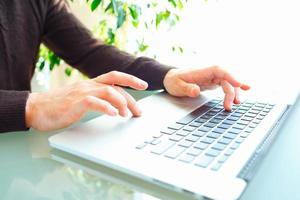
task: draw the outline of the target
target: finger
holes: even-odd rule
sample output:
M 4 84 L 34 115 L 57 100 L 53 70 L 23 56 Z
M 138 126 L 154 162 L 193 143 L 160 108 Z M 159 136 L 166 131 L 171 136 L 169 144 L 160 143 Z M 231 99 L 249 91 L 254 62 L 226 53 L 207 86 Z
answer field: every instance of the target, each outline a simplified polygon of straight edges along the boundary
M 249 90 L 250 88 L 250 86 L 246 84 L 242 84 L 240 88 L 243 90 Z
M 111 116 L 115 116 L 118 114 L 118 110 L 114 107 L 108 102 L 106 101 L 93 96 L 86 96 L 85 98 L 81 100 L 80 104 L 82 108 L 82 111 L 83 109 L 85 113 L 86 112 L 89 110 L 96 111 L 103 113 L 104 113 Z
M 219 79 L 224 80 L 231 84 L 234 87 L 240 87 L 244 84 L 242 84 L 234 78 L 231 74 L 219 67 L 213 67 L 213 70 L 212 70 L 214 77 L 218 78 Z
M 234 102 L 236 104 L 240 104 L 240 102 L 241 102 L 239 97 L 240 89 L 241 88 L 234 88 L 235 95 Z
M 224 101 L 224 107 L 227 111 L 231 111 L 231 109 L 235 96 L 235 94 L 232 87 L 228 82 L 223 80 L 222 82 L 221 80 L 221 85 L 223 90 L 225 94 Z
M 184 95 L 182 96 L 195 97 L 196 97 L 200 95 L 200 87 L 196 84 L 186 82 L 180 79 L 178 82 L 179 90 L 181 90 Z
M 95 94 L 97 97 L 103 99 L 108 102 L 113 106 L 118 109 L 120 115 L 124 117 L 125 117 L 128 115 L 127 106 L 127 101 L 122 94 L 120 94 L 117 90 L 110 86 L 104 86 L 97 90 L 97 92 Z
M 112 71 L 112 72 L 107 73 L 99 76 L 93 79 L 94 80 L 97 82 L 112 85 L 118 85 L 128 87 L 130 87 L 137 90 L 145 90 L 148 86 L 147 82 L 144 81 L 132 75 L 116 71 Z
M 127 106 L 130 111 L 131 111 L 132 115 L 136 117 L 140 116 L 142 112 L 141 111 L 141 110 L 137 104 L 136 100 L 122 88 L 120 87 L 115 87 L 116 90 L 126 98 L 127 102 Z

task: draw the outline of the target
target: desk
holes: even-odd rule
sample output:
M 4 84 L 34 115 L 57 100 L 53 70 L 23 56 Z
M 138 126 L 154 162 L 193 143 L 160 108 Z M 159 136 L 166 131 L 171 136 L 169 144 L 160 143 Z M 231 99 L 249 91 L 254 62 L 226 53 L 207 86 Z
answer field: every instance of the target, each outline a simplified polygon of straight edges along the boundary
M 18 132 L 14 133 L 0 134 L 0 199 L 24 199 L 53 199 L 57 200 L 64 199 L 122 199 L 138 200 L 162 198 L 163 199 L 186 199 L 188 197 L 160 188 L 156 186 L 111 170 L 74 156 L 52 149 L 48 144 L 48 138 L 58 132 L 44 133 L 39 133 L 32 130 L 28 132 Z M 300 199 L 300 193 L 298 190 L 300 183 L 300 127 L 299 123 L 300 115 L 300 99 L 298 98 L 297 102 L 283 126 L 277 139 L 251 182 L 247 188 L 241 199 L 245 200 L 256 199 L 254 200 L 279 199 Z M 137 98 L 141 98 L 150 94 L 146 92 L 132 94 Z M 89 114 L 83 121 L 88 120 L 96 116 L 96 114 Z

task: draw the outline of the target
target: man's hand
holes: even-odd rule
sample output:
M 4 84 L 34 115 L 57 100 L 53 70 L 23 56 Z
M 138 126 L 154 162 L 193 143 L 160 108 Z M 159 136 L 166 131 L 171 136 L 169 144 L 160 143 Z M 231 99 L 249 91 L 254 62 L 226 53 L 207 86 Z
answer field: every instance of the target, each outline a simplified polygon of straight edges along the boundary
M 119 86 L 125 86 L 140 90 L 145 90 L 148 86 L 148 84 L 139 78 L 121 72 L 113 71 L 93 79 L 76 83 L 53 91 L 42 93 L 31 93 L 27 101 L 26 110 L 26 123 L 27 127 L 31 127 L 41 131 L 48 131 L 66 127 L 77 121 L 88 111 L 96 111 L 113 116 L 118 115 L 125 116 L 129 115 L 128 110 L 132 113 L 133 116 L 139 116 L 141 112 L 132 96 L 131 96 Z
M 216 66 L 202 69 L 173 69 L 169 71 L 166 75 L 164 79 L 164 85 L 168 93 L 172 95 L 182 97 L 182 96 L 195 97 L 199 96 L 200 92 L 209 89 L 213 89 L 219 86 L 221 86 L 225 94 L 224 102 L 224 106 L 226 110 L 230 110 L 233 103 L 237 104 L 240 103 L 239 96 L 239 89 L 247 90 L 251 88 L 247 85 L 243 84 L 235 79 L 234 77 L 224 70 Z

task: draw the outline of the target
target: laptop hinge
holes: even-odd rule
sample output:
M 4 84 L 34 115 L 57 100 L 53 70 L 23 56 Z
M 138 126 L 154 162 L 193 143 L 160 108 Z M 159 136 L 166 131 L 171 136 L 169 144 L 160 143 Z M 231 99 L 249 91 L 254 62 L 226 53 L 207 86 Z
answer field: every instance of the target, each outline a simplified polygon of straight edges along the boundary
M 278 131 L 281 126 L 282 123 L 285 119 L 286 118 L 291 107 L 289 104 L 282 114 L 279 119 L 272 127 L 264 139 L 256 149 L 256 150 L 248 161 L 244 167 L 240 172 L 238 176 L 239 178 L 243 179 L 248 182 L 252 179 L 257 169 L 270 148 L 273 142 L 278 134 L 279 131 Z

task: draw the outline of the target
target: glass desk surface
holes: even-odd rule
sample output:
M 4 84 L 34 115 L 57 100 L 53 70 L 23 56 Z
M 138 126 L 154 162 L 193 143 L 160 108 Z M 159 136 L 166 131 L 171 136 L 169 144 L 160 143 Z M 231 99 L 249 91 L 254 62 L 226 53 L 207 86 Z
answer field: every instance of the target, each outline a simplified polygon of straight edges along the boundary
M 62 199 L 67 200 L 87 199 L 91 200 L 96 199 L 128 200 L 177 199 L 192 199 L 191 197 L 164 189 L 133 177 L 127 175 L 93 163 L 80 158 L 51 148 L 48 143 L 48 138 L 59 131 L 48 133 L 40 133 L 33 130 L 26 132 L 19 132 L 0 134 L 0 200 L 20 199 L 25 200 L 30 199 L 53 199 L 58 200 Z M 298 190 L 300 183 L 300 127 L 299 123 L 300 115 L 300 102 L 298 97 L 297 102 L 291 112 L 281 129 L 279 135 L 262 163 L 253 179 L 240 199 L 300 199 L 300 194 Z M 133 92 L 137 99 L 153 94 L 150 92 L 145 92 L 139 93 Z M 98 116 L 98 114 L 91 113 L 82 120 L 83 122 Z

